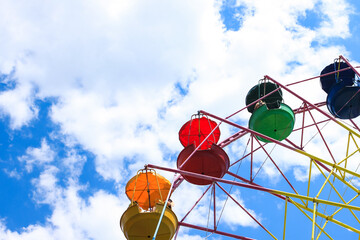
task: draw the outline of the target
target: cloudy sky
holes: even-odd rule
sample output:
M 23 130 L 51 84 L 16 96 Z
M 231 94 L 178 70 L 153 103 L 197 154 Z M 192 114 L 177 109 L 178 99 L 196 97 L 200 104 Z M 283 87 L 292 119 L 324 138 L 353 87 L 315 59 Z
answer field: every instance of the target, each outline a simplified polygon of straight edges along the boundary
M 119 219 L 129 203 L 124 193 L 124 185 L 146 162 L 175 169 L 177 156 L 182 149 L 178 139 L 178 130 L 192 115 L 201 109 L 224 118 L 245 106 L 246 92 L 267 74 L 285 84 L 318 75 L 322 69 L 340 55 L 345 56 L 356 67 L 360 61 L 360 5 L 357 0 L 305 0 L 299 1 L 269 0 L 153 0 L 147 1 L 131 0 L 72 0 L 56 1 L 26 0 L 0 0 L 0 239 L 125 239 L 119 227 Z M 232 195 L 278 237 L 282 238 L 283 202 L 266 194 L 234 187 Z M 221 219 L 222 230 L 257 239 L 271 239 L 263 230 L 232 202 L 228 200 Z M 274 156 L 291 181 L 306 193 L 308 161 L 300 162 L 291 153 L 279 151 Z M 193 186 L 185 182 L 174 192 L 175 212 L 181 220 L 206 188 Z M 268 162 L 258 174 L 259 183 L 272 188 L 285 189 L 283 181 Z M 294 90 L 314 103 L 324 101 L 326 96 L 317 79 Z M 299 232 L 310 238 L 311 225 L 303 225 L 296 220 L 303 214 L 294 207 L 287 232 L 288 236 L 298 236 Z M 211 227 L 208 223 L 209 193 L 189 217 L 189 222 Z M 232 163 L 244 154 L 247 137 L 226 148 Z M 206 237 L 208 233 L 182 228 L 177 239 L 197 240 Z M 325 127 L 336 156 L 340 130 L 334 133 Z M 250 114 L 244 110 L 233 119 L 238 123 L 246 127 Z M 236 130 L 224 124 L 221 128 L 223 140 Z M 217 198 L 219 213 L 227 199 L 222 193 Z M 288 103 L 293 108 L 299 107 L 300 103 L 288 96 Z M 347 239 L 355 239 L 359 235 L 345 230 L 342 235 L 349 234 Z M 315 143 L 308 148 L 313 153 L 321 152 Z M 260 156 L 254 162 L 259 170 L 264 158 Z M 212 235 L 206 239 L 229 239 L 218 235 Z M 160 171 L 171 181 L 174 174 Z M 248 174 L 248 169 L 238 173 Z

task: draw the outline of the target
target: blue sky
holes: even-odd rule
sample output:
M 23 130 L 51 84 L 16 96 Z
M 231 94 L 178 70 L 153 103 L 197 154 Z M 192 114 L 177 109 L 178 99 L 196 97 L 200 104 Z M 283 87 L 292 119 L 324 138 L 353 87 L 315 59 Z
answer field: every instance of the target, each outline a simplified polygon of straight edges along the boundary
M 124 193 L 125 183 L 146 163 L 175 168 L 177 156 L 182 149 L 177 134 L 181 126 L 200 109 L 224 117 L 245 106 L 245 95 L 266 73 L 284 84 L 316 75 L 342 53 L 355 66 L 360 65 L 360 4 L 355 0 L 346 1 L 310 0 L 295 2 L 285 0 L 267 1 L 228 0 L 224 1 L 116 1 L 110 0 L 45 2 L 38 0 L 1 0 L 0 19 L 0 135 L 0 239 L 124 239 L 118 223 L 129 202 Z M 232 194 L 280 239 L 282 235 L 284 202 L 266 193 L 234 187 Z M 219 229 L 257 239 L 271 239 L 267 234 L 232 203 L 227 202 Z M 308 161 L 276 147 L 272 156 L 298 191 L 306 194 Z M 205 189 L 184 182 L 174 193 L 175 212 L 180 220 Z M 287 239 L 310 239 L 311 223 L 293 206 L 289 211 Z M 267 160 L 257 177 L 257 183 L 274 189 L 291 190 Z M 315 80 L 294 90 L 313 103 L 323 101 L 326 97 Z M 323 127 L 336 157 L 342 156 L 344 133 L 341 129 Z M 208 194 L 189 217 L 189 222 L 207 226 L 209 199 Z M 225 148 L 232 163 L 243 154 L 247 139 L 243 138 Z M 331 224 L 327 228 L 334 239 L 357 239 L 358 235 Z M 181 228 L 178 239 L 202 240 L 207 233 Z M 244 110 L 232 120 L 246 127 L 250 115 Z M 315 138 L 309 145 L 309 152 L 322 155 L 319 139 Z M 240 176 L 249 177 L 249 159 L 245 159 L 239 171 Z M 223 140 L 237 130 L 223 124 L 221 129 Z M 288 95 L 284 99 L 293 108 L 299 107 L 299 103 Z M 259 154 L 255 161 L 256 169 L 261 166 L 265 156 Z M 314 189 L 321 187 L 321 176 L 317 175 L 313 183 Z M 225 203 L 226 196 L 217 190 L 219 203 Z M 351 226 L 357 225 L 346 214 L 340 218 L 350 221 Z M 217 235 L 212 235 L 206 239 L 230 239 Z M 162 172 L 170 181 L 174 174 Z M 238 164 L 229 170 L 237 172 Z

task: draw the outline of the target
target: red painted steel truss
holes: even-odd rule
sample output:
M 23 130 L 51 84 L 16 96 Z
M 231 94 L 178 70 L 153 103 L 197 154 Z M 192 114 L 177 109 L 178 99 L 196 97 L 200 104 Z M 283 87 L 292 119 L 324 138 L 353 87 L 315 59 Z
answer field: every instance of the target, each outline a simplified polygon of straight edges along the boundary
M 322 125 L 332 122 L 338 124 L 347 131 L 359 135 L 360 130 L 353 120 L 340 122 L 327 112 L 325 102 L 312 103 L 303 98 L 302 96 L 291 89 L 292 86 L 317 79 L 323 76 L 336 73 L 340 71 L 335 71 L 323 75 L 314 77 L 284 85 L 269 76 L 264 76 L 264 81 L 270 81 L 277 84 L 281 90 L 286 92 L 296 98 L 300 103 L 299 107 L 293 110 L 298 121 L 297 128 L 294 128 L 293 132 L 297 132 L 298 139 L 288 138 L 281 142 L 250 129 L 231 120 L 232 117 L 256 103 L 256 101 L 244 107 L 227 117 L 220 117 L 202 110 L 199 112 L 219 122 L 215 129 L 210 133 L 208 137 L 222 124 L 227 124 L 238 129 L 236 133 L 222 141 L 217 145 L 223 148 L 236 141 L 243 138 L 248 137 L 248 143 L 250 146 L 250 151 L 240 158 L 231 162 L 230 168 L 238 164 L 245 159 L 250 159 L 250 167 L 248 177 L 240 176 L 236 172 L 227 171 L 227 175 L 233 177 L 240 181 L 232 181 L 184 171 L 180 169 L 192 155 L 182 164 L 179 169 L 173 169 L 150 164 L 146 166 L 148 167 L 180 174 L 174 180 L 172 192 L 175 191 L 184 180 L 181 175 L 185 175 L 213 181 L 204 191 L 201 196 L 183 218 L 179 222 L 179 227 L 175 236 L 176 237 L 180 227 L 185 227 L 225 236 L 237 239 L 249 240 L 254 238 L 245 237 L 232 233 L 217 230 L 218 224 L 216 214 L 216 204 L 215 191 L 218 191 L 227 196 L 264 230 L 272 236 L 269 230 L 248 211 L 243 207 L 241 203 L 237 200 L 226 190 L 218 183 L 228 184 L 243 188 L 246 188 L 269 193 L 282 200 L 296 205 L 296 203 L 289 201 L 289 196 L 280 191 L 268 188 L 258 185 L 255 181 L 253 161 L 255 152 L 261 152 L 265 154 L 282 178 L 292 190 L 290 197 L 295 198 L 299 193 L 291 183 L 272 155 L 265 147 L 268 143 L 260 142 L 255 136 L 270 140 L 274 144 L 297 153 L 301 152 L 311 159 L 326 172 L 332 173 L 337 161 L 328 142 L 321 129 Z M 213 228 L 207 228 L 191 224 L 185 222 L 187 217 L 210 189 L 213 194 L 213 202 L 212 213 Z M 324 162 L 316 157 L 304 151 L 304 147 L 306 144 L 305 133 L 308 129 L 312 129 L 321 140 L 324 151 L 328 151 L 330 162 Z M 342 71 L 352 68 L 359 77 L 358 67 L 354 67 L 341 55 L 340 59 L 347 63 L 351 67 L 339 70 Z M 258 99 L 260 100 L 277 91 L 275 90 Z M 200 148 L 198 146 L 193 153 Z M 304 202 L 304 199 L 299 199 Z

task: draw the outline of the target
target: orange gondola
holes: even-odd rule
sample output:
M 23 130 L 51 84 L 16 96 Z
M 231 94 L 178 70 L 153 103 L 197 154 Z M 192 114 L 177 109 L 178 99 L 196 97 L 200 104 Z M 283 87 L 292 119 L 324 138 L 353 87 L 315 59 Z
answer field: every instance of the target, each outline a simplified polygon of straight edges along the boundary
M 138 172 L 136 176 L 135 176 L 129 180 L 126 186 L 126 194 L 130 201 L 136 201 L 141 209 L 148 210 L 155 206 L 155 203 L 160 201 L 164 202 L 168 194 L 171 184 L 167 179 L 158 174 L 152 169 L 143 169 Z
M 164 208 L 164 214 L 161 220 L 156 239 L 163 240 L 171 240 L 178 226 L 178 220 L 170 205 L 165 206 L 165 202 L 169 193 L 171 185 L 169 181 L 160 175 L 156 174 L 155 170 L 146 168 L 138 171 L 137 175 L 130 179 L 127 184 L 125 190 L 127 197 L 131 200 L 131 204 L 123 214 L 120 220 L 120 226 L 127 240 L 144 240 L 151 239 L 154 234 L 162 212 Z

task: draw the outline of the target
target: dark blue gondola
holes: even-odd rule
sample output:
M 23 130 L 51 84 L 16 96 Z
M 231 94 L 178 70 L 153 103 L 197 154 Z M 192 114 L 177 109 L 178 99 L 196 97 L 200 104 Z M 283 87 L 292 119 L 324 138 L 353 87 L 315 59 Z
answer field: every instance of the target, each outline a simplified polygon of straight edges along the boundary
M 338 118 L 343 119 L 351 119 L 356 117 L 360 115 L 360 87 L 358 82 L 355 78 L 355 73 L 352 69 L 348 69 L 332 74 L 327 75 L 320 78 L 321 85 L 323 90 L 328 93 L 327 100 L 327 105 L 328 109 L 332 115 Z M 335 61 L 335 62 L 327 66 L 322 70 L 321 75 L 322 75 L 349 67 L 346 63 L 342 62 Z

